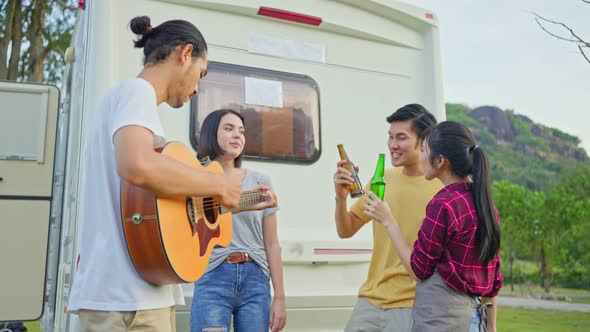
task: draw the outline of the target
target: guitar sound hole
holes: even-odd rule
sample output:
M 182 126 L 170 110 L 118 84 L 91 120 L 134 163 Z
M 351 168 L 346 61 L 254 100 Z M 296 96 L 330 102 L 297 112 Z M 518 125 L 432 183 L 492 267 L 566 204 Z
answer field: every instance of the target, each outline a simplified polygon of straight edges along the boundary
M 211 198 L 204 198 L 203 201 L 204 212 L 206 219 L 209 224 L 214 224 L 217 219 L 218 213 L 218 203 L 217 203 Z

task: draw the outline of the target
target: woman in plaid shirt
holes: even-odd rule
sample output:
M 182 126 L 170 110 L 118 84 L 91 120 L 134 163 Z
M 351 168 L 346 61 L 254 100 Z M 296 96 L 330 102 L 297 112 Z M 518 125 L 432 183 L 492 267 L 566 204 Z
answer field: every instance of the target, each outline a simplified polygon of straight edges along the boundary
M 496 331 L 496 297 L 504 280 L 500 272 L 500 259 L 498 254 L 500 246 L 499 216 L 492 200 L 488 160 L 485 153 L 475 142 L 472 134 L 467 127 L 459 123 L 446 121 L 430 129 L 426 134 L 420 159 L 426 179 L 438 178 L 446 186 L 435 195 L 426 208 L 426 215 L 413 248 L 408 243 L 401 233 L 399 227 L 388 206 L 378 199 L 373 193 L 369 193 L 365 206 L 366 214 L 384 225 L 408 272 L 418 280 L 413 315 L 414 324 L 413 331 L 486 331 Z M 480 298 L 483 303 L 491 302 L 492 306 L 487 312 L 487 325 L 485 312 L 479 304 Z

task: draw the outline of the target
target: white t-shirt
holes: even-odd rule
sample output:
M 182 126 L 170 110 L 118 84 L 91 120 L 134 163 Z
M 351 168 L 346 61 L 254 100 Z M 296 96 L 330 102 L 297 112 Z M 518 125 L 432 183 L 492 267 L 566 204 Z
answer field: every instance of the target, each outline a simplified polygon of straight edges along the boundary
M 133 78 L 122 82 L 110 89 L 102 99 L 95 117 L 86 148 L 87 157 L 86 161 L 83 209 L 82 234 L 79 244 L 79 259 L 70 296 L 68 310 L 74 312 L 83 309 L 106 311 L 134 311 L 169 307 L 176 304 L 185 304 L 180 285 L 154 286 L 144 281 L 136 271 L 129 256 L 122 228 L 120 212 L 120 178 L 117 171 L 113 140 L 116 130 L 128 125 L 136 125 L 144 127 L 154 133 L 154 145 L 161 144 L 164 134 L 157 111 L 157 101 L 155 91 L 147 81 L 139 78 Z

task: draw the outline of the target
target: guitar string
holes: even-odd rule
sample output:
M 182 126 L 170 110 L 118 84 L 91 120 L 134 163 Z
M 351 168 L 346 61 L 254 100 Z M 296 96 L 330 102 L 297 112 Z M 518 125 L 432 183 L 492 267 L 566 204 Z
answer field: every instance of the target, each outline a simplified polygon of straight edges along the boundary
M 253 197 L 260 196 L 266 191 L 258 190 L 260 191 L 251 191 L 245 192 L 241 195 L 240 200 L 241 200 Z
M 240 199 L 239 205 L 246 203 L 250 204 L 256 202 L 257 200 L 261 200 L 258 202 L 262 202 L 261 197 L 262 199 L 261 194 L 265 192 L 261 190 L 256 190 L 254 191 L 249 191 L 244 193 Z M 209 210 L 212 209 L 223 206 L 221 204 L 214 202 L 210 203 L 202 204 L 203 209 Z
M 259 200 L 263 197 L 253 197 L 245 201 L 244 199 L 240 200 L 239 206 L 245 204 L 249 204 L 262 202 L 264 200 Z M 202 204 L 202 206 L 203 208 L 208 210 L 220 207 L 222 207 L 222 205 L 218 203 L 208 203 L 206 204 Z
M 222 205 L 216 203 L 212 204 L 195 204 L 195 202 L 196 198 L 192 197 L 191 196 L 192 204 L 192 208 L 198 210 L 195 212 L 199 215 L 205 215 L 205 211 L 209 211 L 216 208 L 221 206 Z M 239 206 L 246 203 L 250 204 L 253 203 L 258 202 L 256 203 L 262 202 L 260 194 L 263 191 L 259 191 L 259 193 L 258 194 L 252 193 L 251 192 L 247 200 L 243 198 L 240 200 Z M 232 209 L 227 209 L 230 210 Z
M 240 199 L 240 203 L 244 201 L 246 201 L 251 200 L 256 198 L 260 198 L 264 192 L 265 191 L 253 191 L 251 192 L 246 192 L 243 194 L 242 195 Z M 205 204 L 203 205 L 206 206 L 211 206 L 211 204 L 216 205 L 214 204 L 221 205 L 218 203 L 210 203 L 209 205 Z

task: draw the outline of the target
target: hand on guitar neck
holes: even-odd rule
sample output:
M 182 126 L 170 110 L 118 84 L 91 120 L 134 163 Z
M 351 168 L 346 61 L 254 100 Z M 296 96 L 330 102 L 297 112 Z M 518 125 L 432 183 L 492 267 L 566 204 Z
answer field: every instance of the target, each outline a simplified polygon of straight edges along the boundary
M 218 199 L 220 200 L 220 205 L 233 213 L 237 213 L 245 211 L 263 210 L 264 209 L 278 206 L 277 200 L 277 196 L 271 192 L 269 187 L 263 184 L 260 184 L 242 192 L 241 185 L 246 172 L 242 169 L 235 169 L 224 173 L 224 177 L 226 182 L 222 187 L 224 191 Z
M 277 195 L 271 192 L 269 187 L 266 186 L 262 184 L 256 186 L 249 190 L 261 190 L 265 192 L 261 196 L 265 198 L 265 200 L 252 206 L 252 210 L 262 210 L 268 208 L 277 207 L 278 205 L 278 199 Z
M 277 207 L 278 203 L 276 194 L 270 192 L 270 188 L 262 183 L 243 192 L 242 197 L 239 204 L 237 208 L 231 209 L 231 213 L 237 213 L 245 211 L 262 210 L 268 208 Z M 244 204 L 241 204 L 242 202 L 247 201 L 249 195 L 252 199 Z

